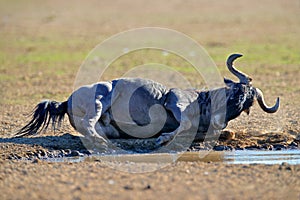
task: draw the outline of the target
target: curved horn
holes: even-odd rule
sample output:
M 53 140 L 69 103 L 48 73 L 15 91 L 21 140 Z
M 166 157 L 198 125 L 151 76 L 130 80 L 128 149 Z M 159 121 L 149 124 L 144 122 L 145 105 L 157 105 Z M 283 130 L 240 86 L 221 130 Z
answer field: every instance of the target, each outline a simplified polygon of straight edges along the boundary
M 240 83 L 248 84 L 250 83 L 252 79 L 247 75 L 236 69 L 233 65 L 233 61 L 240 57 L 242 57 L 242 54 L 233 54 L 229 56 L 227 60 L 227 66 L 230 72 L 234 74 L 238 79 L 239 77 Z
M 264 100 L 262 91 L 260 89 L 256 88 L 256 97 L 259 104 L 263 111 L 267 112 L 268 113 L 275 113 L 279 108 L 280 101 L 278 96 L 277 98 L 276 103 L 273 107 L 268 107 L 265 102 Z

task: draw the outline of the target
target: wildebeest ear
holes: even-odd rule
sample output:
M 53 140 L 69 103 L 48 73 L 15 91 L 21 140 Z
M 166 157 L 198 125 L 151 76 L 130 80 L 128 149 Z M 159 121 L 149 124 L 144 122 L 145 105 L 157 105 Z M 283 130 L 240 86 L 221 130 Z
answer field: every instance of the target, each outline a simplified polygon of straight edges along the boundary
M 235 83 L 231 80 L 224 77 L 224 82 L 228 87 L 232 87 L 230 86 L 233 84 Z

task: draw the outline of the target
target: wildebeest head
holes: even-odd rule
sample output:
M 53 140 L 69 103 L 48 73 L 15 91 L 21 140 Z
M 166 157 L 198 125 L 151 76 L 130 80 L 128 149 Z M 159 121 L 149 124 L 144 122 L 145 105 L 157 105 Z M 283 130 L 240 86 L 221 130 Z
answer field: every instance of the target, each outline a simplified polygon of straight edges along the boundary
M 224 78 L 224 81 L 227 87 L 226 92 L 226 99 L 227 97 L 226 105 L 227 103 L 226 110 L 227 108 L 226 115 L 226 120 L 227 122 L 237 117 L 243 111 L 249 114 L 251 105 L 252 106 L 255 99 L 257 100 L 259 105 L 265 112 L 269 113 L 273 113 L 277 111 L 279 107 L 279 98 L 277 98 L 276 104 L 271 107 L 267 106 L 265 102 L 263 97 L 263 93 L 257 88 L 253 87 L 251 81 L 253 80 L 249 76 L 236 69 L 233 65 L 233 61 L 238 58 L 242 56 L 241 54 L 233 54 L 228 57 L 227 62 L 227 66 L 230 72 L 236 76 L 239 80 L 238 84 L 230 79 Z

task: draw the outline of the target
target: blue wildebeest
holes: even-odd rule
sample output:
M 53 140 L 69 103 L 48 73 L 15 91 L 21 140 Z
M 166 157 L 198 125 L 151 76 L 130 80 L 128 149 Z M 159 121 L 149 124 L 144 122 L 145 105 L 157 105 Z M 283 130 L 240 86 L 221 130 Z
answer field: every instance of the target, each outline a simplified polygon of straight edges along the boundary
M 63 102 L 59 102 L 47 100 L 38 104 L 33 112 L 32 120 L 28 124 L 18 131 L 16 135 L 18 137 L 36 134 L 47 128 L 50 123 L 55 127 L 59 126 L 65 114 L 69 115 L 69 120 L 72 126 L 79 132 L 89 141 L 95 144 L 105 145 L 108 138 L 126 138 L 129 132 L 133 132 L 130 136 L 141 138 L 157 137 L 156 144 L 161 145 L 170 142 L 175 136 L 185 131 L 193 129 L 200 135 L 206 133 L 209 128 L 220 130 L 224 129 L 230 120 L 234 119 L 240 115 L 243 111 L 249 114 L 249 110 L 255 99 L 263 111 L 269 113 L 273 113 L 277 111 L 279 107 L 279 97 L 274 106 L 270 107 L 266 105 L 261 90 L 252 86 L 250 77 L 236 69 L 233 65 L 233 61 L 243 55 L 238 54 L 231 54 L 227 60 L 227 66 L 229 71 L 239 79 L 238 83 L 224 77 L 225 87 L 208 91 L 174 89 L 169 89 L 158 83 L 147 79 L 131 78 L 126 78 L 118 79 L 108 82 L 100 82 L 92 85 L 84 86 L 74 91 L 67 101 Z

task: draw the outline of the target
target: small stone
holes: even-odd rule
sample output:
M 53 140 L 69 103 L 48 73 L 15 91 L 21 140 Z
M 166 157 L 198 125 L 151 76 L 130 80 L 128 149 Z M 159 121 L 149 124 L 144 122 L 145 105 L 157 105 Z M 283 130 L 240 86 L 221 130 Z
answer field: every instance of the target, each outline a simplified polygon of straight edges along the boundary
M 83 156 L 83 154 L 76 150 L 72 150 L 71 154 L 69 155 L 72 156 Z
M 41 159 L 41 155 L 39 153 L 35 152 L 34 154 L 36 158 Z
M 77 191 L 82 191 L 82 188 L 79 186 L 77 186 L 73 189 Z
M 46 151 L 42 149 L 43 150 L 39 150 L 39 154 L 43 157 L 45 157 L 47 155 Z
M 19 156 L 21 155 L 15 154 L 15 158 L 17 159 L 21 159 L 23 157 Z
M 273 145 L 270 145 L 268 149 L 269 150 L 273 150 L 274 146 L 273 148 Z
M 261 148 L 257 145 L 253 145 L 251 146 L 245 147 L 246 150 L 257 150 Z
M 109 181 L 108 179 L 108 184 L 111 185 L 112 185 L 116 182 L 114 180 L 110 179 Z
M 218 151 L 229 151 L 233 150 L 233 147 L 231 146 L 218 145 L 214 147 L 213 150 Z
M 290 146 L 290 149 L 293 150 L 297 150 L 299 148 L 296 146 Z
M 83 154 L 91 155 L 91 152 L 85 149 L 79 151 Z
M 273 149 L 273 146 L 268 144 L 263 144 L 261 147 L 262 149 L 271 150 Z
M 230 150 L 231 151 L 236 149 L 232 146 L 227 146 L 227 150 Z
M 50 152 L 49 151 L 49 155 L 51 153 L 53 157 L 57 157 L 57 156 L 59 152 L 60 151 L 54 150 Z
M 39 159 L 35 158 L 32 162 L 33 163 L 40 163 L 41 161 Z
M 48 155 L 49 158 L 54 158 L 55 156 L 53 152 L 49 152 Z
M 295 142 L 291 142 L 289 146 L 294 147 L 298 147 L 298 143 Z
M 281 162 L 283 163 L 279 166 L 279 170 L 284 170 L 282 169 L 288 170 L 292 170 L 291 165 L 286 162 Z
M 273 147 L 275 150 L 279 150 L 286 149 L 286 146 L 282 144 L 274 144 Z
M 213 149 L 213 150 L 218 151 L 222 151 L 226 150 L 226 146 L 222 145 L 217 145 L 219 146 L 215 146 Z
M 57 156 L 59 157 L 63 157 L 67 155 L 66 154 L 62 149 L 58 154 Z
M 227 130 L 223 130 L 219 138 L 219 140 L 224 141 L 231 140 L 235 138 L 235 133 L 232 131 Z
M 287 166 L 286 169 L 287 170 L 292 170 L 291 166 Z
M 71 149 L 67 149 L 64 151 L 66 155 L 67 155 L 71 154 L 72 150 Z
M 30 152 L 26 152 L 26 155 L 30 158 L 34 156 L 34 153 L 29 151 Z
M 148 190 L 151 189 L 151 185 L 148 184 L 144 189 L 144 190 Z
M 127 185 L 123 187 L 125 190 L 133 190 L 133 188 L 134 187 L 130 186 Z

